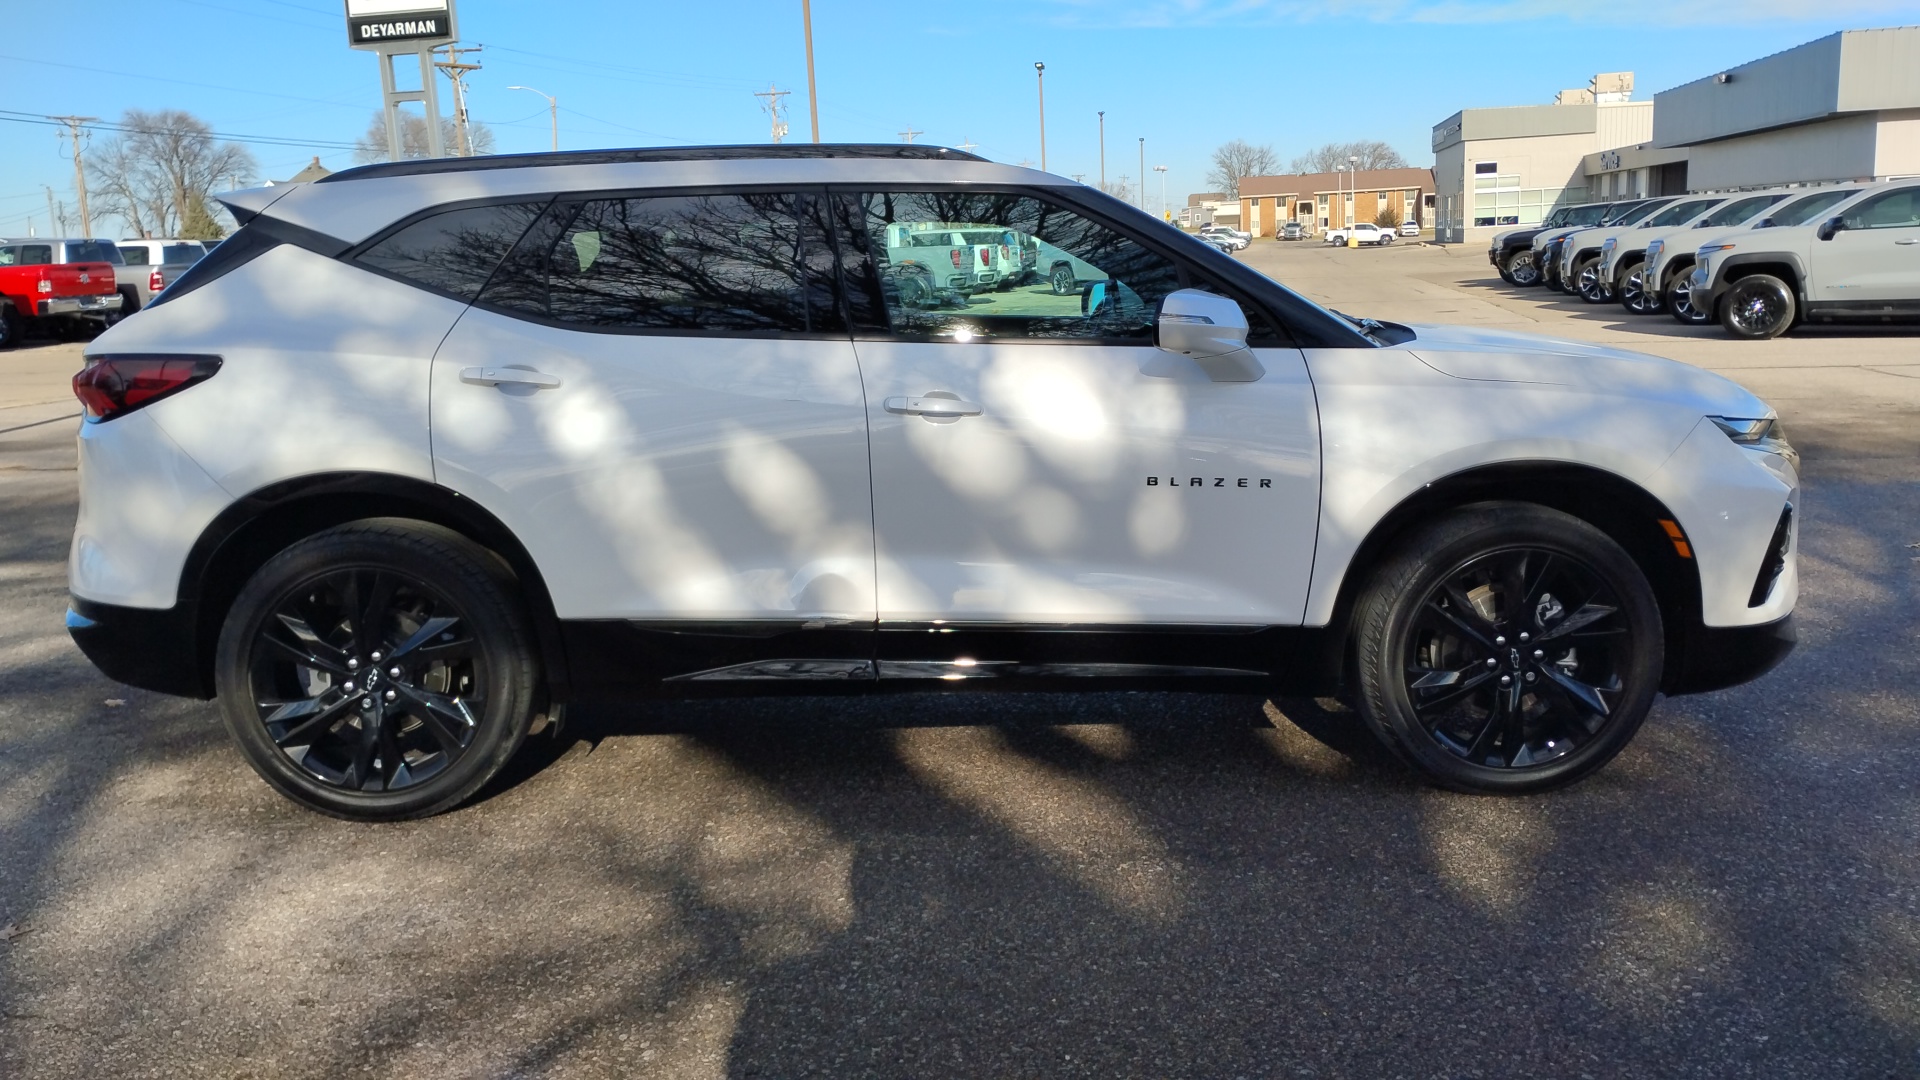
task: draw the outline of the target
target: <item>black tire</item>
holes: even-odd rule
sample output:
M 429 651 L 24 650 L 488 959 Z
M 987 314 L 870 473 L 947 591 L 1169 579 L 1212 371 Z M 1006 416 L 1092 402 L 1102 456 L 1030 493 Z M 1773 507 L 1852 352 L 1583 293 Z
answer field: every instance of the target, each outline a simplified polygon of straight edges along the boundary
M 245 585 L 226 616 L 216 652 L 216 684 L 227 728 L 254 770 L 281 794 L 311 809 L 341 818 L 380 821 L 425 817 L 451 808 L 470 797 L 501 769 L 522 742 L 533 718 L 539 683 L 534 639 L 512 578 L 497 558 L 449 529 L 403 519 L 368 519 L 330 529 L 296 543 L 267 562 Z
M 1532 504 L 1490 504 L 1449 514 L 1410 537 L 1374 574 L 1355 608 L 1356 707 L 1375 736 L 1437 785 L 1466 792 L 1525 794 L 1567 785 L 1599 769 L 1632 740 L 1655 699 L 1661 677 L 1663 626 L 1655 596 L 1638 566 L 1612 539 L 1577 518 Z
M 1638 260 L 1625 267 L 1622 272 L 1618 292 L 1619 303 L 1629 312 L 1638 315 L 1656 314 L 1665 306 L 1662 292 L 1656 285 L 1650 289 L 1644 279 L 1647 267 L 1644 260 Z
M 1509 281 L 1521 287 L 1537 287 L 1542 283 L 1540 270 L 1531 249 L 1523 248 L 1513 253 L 1505 262 L 1505 275 Z
M 1735 281 L 1718 302 L 1720 321 L 1729 334 L 1737 338 L 1756 340 L 1776 337 L 1790 329 L 1797 316 L 1797 304 L 1792 287 L 1776 276 L 1765 274 L 1751 274 Z
M 10 304 L 0 301 L 0 349 L 8 349 L 19 345 L 24 333 L 24 321 Z
M 1571 291 L 1585 302 L 1593 304 L 1603 303 L 1607 297 L 1608 291 L 1604 286 L 1600 273 L 1600 255 L 1589 255 L 1571 266 Z
M 1068 295 L 1078 291 L 1078 283 L 1075 275 L 1070 265 L 1060 264 L 1051 268 L 1049 276 L 1049 284 L 1052 291 L 1055 295 Z
M 907 272 L 895 275 L 896 284 L 899 300 L 903 308 L 923 308 L 935 306 L 934 291 L 930 277 L 921 272 Z
M 1498 275 L 1502 281 L 1508 284 L 1515 284 L 1515 280 L 1512 274 L 1504 267 L 1499 267 L 1497 270 Z
M 1690 279 L 1692 274 L 1692 266 L 1688 265 L 1676 269 L 1669 274 L 1665 288 L 1665 309 L 1672 318 L 1685 325 L 1705 325 L 1713 321 L 1712 312 L 1695 309 L 1691 301 Z

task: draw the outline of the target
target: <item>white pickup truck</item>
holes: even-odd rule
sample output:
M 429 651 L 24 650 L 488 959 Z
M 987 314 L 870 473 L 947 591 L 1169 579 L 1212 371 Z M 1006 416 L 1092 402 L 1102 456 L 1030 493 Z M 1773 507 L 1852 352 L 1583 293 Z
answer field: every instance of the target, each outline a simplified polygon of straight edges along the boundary
M 1393 229 L 1383 229 L 1373 223 L 1362 222 L 1333 228 L 1327 232 L 1325 243 L 1345 245 L 1350 235 L 1354 236 L 1360 245 L 1388 245 L 1394 241 L 1395 233 Z

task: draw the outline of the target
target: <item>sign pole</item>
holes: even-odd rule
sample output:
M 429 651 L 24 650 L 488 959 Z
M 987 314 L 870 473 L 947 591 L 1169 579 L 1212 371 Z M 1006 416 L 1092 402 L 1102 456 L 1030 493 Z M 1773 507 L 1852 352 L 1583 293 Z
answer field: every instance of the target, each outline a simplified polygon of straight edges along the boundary
M 374 52 L 380 67 L 388 159 L 399 162 L 405 154 L 404 114 L 398 105 L 416 101 L 422 103 L 426 124 L 425 139 L 427 153 L 433 157 L 445 156 L 433 54 L 434 47 L 453 44 L 458 38 L 453 0 L 344 0 L 350 47 Z M 420 90 L 398 90 L 395 67 L 396 58 L 411 54 L 417 59 L 420 71 Z

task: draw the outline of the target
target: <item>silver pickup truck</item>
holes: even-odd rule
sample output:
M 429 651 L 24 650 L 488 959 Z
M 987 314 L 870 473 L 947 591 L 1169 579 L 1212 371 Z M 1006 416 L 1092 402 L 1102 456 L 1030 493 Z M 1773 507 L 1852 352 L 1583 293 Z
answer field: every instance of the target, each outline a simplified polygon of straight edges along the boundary
M 204 257 L 216 242 L 165 238 L 122 239 L 115 244 L 126 266 L 115 266 L 116 284 L 122 298 L 122 317 L 133 314 L 151 303 L 155 294 L 160 292 L 189 267 Z

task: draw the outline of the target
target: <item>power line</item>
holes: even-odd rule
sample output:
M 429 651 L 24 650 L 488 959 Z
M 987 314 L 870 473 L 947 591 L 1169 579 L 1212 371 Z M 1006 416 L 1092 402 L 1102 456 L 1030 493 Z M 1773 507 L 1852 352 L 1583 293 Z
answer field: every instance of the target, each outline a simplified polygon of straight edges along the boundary
M 332 140 L 314 140 L 274 136 L 241 135 L 209 131 L 206 136 L 223 140 L 270 146 L 309 147 L 329 147 L 353 150 L 359 144 Z M 96 121 L 85 125 L 90 128 L 125 134 L 172 134 L 164 129 L 141 128 L 110 121 Z M 52 119 L 42 117 L 38 114 L 28 114 L 10 110 L 0 110 L 0 121 L 35 124 L 43 126 L 65 126 Z
M 241 88 L 141 74 L 134 72 L 109 70 L 96 66 L 71 64 L 0 54 L 0 60 L 5 60 L 82 71 L 94 76 L 112 76 L 147 80 L 263 97 L 271 97 L 337 107 L 352 107 L 337 101 L 329 101 L 301 96 L 275 93 L 251 88 Z

